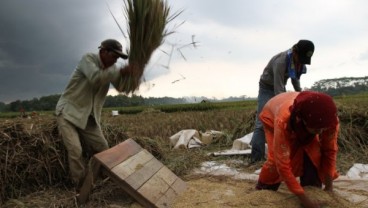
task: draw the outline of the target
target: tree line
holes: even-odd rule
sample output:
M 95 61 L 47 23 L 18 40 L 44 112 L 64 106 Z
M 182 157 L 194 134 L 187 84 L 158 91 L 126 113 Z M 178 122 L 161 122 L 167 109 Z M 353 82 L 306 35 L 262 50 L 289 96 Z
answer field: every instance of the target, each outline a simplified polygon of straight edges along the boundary
M 135 106 L 172 104 L 197 103 L 204 101 L 213 102 L 225 102 L 252 99 L 243 95 L 239 97 L 231 97 L 220 100 L 213 98 L 199 97 L 177 98 L 167 97 L 157 98 L 153 97 L 145 98 L 141 96 L 133 95 L 131 96 L 121 95 L 115 96 L 107 96 L 104 107 L 126 107 Z M 368 76 L 364 77 L 348 77 L 333 79 L 326 79 L 315 82 L 309 90 L 317 91 L 326 93 L 332 96 L 337 96 L 355 94 L 363 92 L 368 92 Z M 0 112 L 39 111 L 50 111 L 54 110 L 61 94 L 57 94 L 55 95 L 46 96 L 39 98 L 34 98 L 31 100 L 24 100 L 26 101 L 17 100 L 8 104 L 0 102 Z
M 61 95 L 62 94 L 56 94 L 54 95 L 46 96 L 39 98 L 34 98 L 31 100 L 24 100 L 26 101 L 17 100 L 8 104 L 0 102 L 0 112 L 20 112 L 25 111 L 29 112 L 36 111 L 51 111 L 55 110 L 56 105 Z M 187 103 L 186 99 L 182 98 L 175 98 L 169 97 L 155 98 L 153 97 L 145 98 L 141 96 L 134 95 L 130 96 L 122 95 L 115 96 L 107 96 L 104 107 L 126 107 L 135 106 L 150 105 L 173 104 L 178 104 Z
M 332 96 L 336 96 L 349 95 L 356 94 L 364 92 L 368 92 L 368 76 L 364 77 L 348 77 L 332 79 L 326 79 L 315 82 L 312 86 L 310 90 L 322 92 L 326 93 Z

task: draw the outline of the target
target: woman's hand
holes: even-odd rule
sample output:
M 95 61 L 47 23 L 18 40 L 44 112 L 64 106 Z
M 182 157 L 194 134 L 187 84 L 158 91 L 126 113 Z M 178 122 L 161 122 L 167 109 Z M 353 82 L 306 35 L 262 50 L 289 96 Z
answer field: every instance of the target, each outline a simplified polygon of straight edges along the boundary
M 327 191 L 328 191 L 332 192 L 333 190 L 333 184 L 332 180 L 333 181 L 331 176 L 325 176 L 325 186 L 324 190 Z
M 302 195 L 297 195 L 300 201 L 304 208 L 319 208 L 322 206 L 318 203 L 320 202 L 314 201 L 313 201 L 306 196 L 305 194 L 300 194 Z

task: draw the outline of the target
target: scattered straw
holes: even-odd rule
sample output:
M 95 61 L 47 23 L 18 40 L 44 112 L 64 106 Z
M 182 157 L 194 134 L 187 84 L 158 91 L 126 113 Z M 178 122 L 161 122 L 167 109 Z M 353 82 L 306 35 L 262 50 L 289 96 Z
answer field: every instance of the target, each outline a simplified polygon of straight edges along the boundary
M 217 111 L 195 112 L 160 113 L 145 113 L 134 115 L 121 115 L 113 117 L 109 114 L 103 114 L 102 130 L 111 147 L 129 138 L 133 138 L 144 148 L 150 152 L 176 174 L 183 178 L 201 163 L 210 159 L 207 153 L 217 148 L 230 148 L 232 135 L 242 135 L 252 130 L 252 126 L 246 121 L 254 119 L 254 111 L 244 110 L 215 110 Z M 69 177 L 66 151 L 58 132 L 55 117 L 41 116 L 31 119 L 20 119 L 0 120 L 0 201 L 3 203 L 12 199 L 9 203 L 24 203 L 31 200 L 22 198 L 34 193 L 36 197 L 38 193 L 50 189 L 65 190 L 60 192 L 61 197 L 55 193 L 55 197 L 65 201 L 60 202 L 61 206 L 55 205 L 55 207 L 70 207 L 69 205 L 74 203 L 73 192 Z M 355 163 L 366 163 L 368 158 L 367 151 L 368 146 L 366 140 L 368 133 L 367 122 L 368 118 L 367 107 L 356 108 L 340 107 L 339 114 L 341 125 L 341 131 L 339 137 L 339 151 L 337 163 L 340 173 L 344 174 Z M 226 132 L 230 135 L 222 142 L 197 149 L 173 151 L 169 144 L 169 137 L 183 129 L 216 130 Z M 118 188 L 113 188 L 112 184 L 106 183 L 93 190 L 91 203 L 94 203 L 95 207 L 104 207 L 96 204 L 114 204 L 118 198 L 115 194 L 119 195 Z M 243 182 L 235 182 L 228 181 L 220 184 L 218 189 L 225 190 L 232 187 L 242 189 L 238 196 L 244 200 L 248 195 L 257 194 L 253 192 L 253 184 L 249 191 Z M 201 192 L 216 190 L 217 185 L 187 177 L 190 190 Z M 128 206 L 134 200 L 123 194 L 118 204 L 126 204 L 121 207 Z M 234 202 L 218 202 L 224 206 L 232 206 Z M 204 205 L 207 200 L 198 201 L 198 206 Z M 246 168 L 241 165 L 237 168 Z M 277 193 L 284 196 L 283 192 Z M 288 202 L 295 199 L 289 198 Z M 242 202 L 238 202 L 242 208 Z

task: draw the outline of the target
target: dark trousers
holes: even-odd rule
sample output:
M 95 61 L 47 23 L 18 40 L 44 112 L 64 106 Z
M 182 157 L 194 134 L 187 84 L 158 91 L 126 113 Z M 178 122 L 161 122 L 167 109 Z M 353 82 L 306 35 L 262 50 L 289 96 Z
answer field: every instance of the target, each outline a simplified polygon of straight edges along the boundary
M 251 162 L 257 162 L 265 159 L 265 145 L 266 141 L 265 134 L 262 121 L 259 119 L 259 115 L 263 109 L 264 106 L 271 98 L 275 96 L 274 91 L 273 89 L 269 89 L 265 87 L 260 84 L 259 86 L 258 101 L 256 119 L 255 123 L 255 127 L 251 141 L 252 150 L 251 151 Z

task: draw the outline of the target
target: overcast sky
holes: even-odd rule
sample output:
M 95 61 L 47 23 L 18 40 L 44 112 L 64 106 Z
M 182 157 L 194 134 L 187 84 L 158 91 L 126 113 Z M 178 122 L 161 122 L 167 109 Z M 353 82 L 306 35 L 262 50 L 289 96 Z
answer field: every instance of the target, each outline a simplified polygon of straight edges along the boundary
M 368 64 L 368 11 L 368 0 L 336 0 L 332 1 L 310 0 L 228 0 L 167 0 L 173 11 L 184 10 L 182 14 L 169 25 L 169 29 L 174 27 L 176 32 L 167 38 L 164 44 L 154 54 L 144 73 L 145 81 L 137 94 L 147 97 L 169 97 L 201 96 L 221 98 L 232 96 L 240 96 L 257 97 L 259 77 L 270 58 L 277 53 L 288 49 L 300 39 L 308 39 L 314 41 L 316 49 L 306 75 L 301 78 L 301 87 L 310 87 L 318 80 L 331 78 L 367 76 Z M 109 12 L 105 0 L 1 0 L 0 5 L 0 101 L 8 103 L 17 100 L 26 100 L 54 94 L 62 93 L 76 65 L 85 52 L 97 52 L 97 48 L 101 41 L 108 38 L 118 39 L 125 47 L 129 42 L 121 33 Z M 123 9 L 123 0 L 107 0 L 110 7 L 124 31 L 126 31 L 126 22 Z M 188 44 L 192 42 L 192 38 L 198 43 L 196 48 Z M 293 90 L 289 82 L 287 89 Z M 184 22 L 179 28 L 174 26 Z

